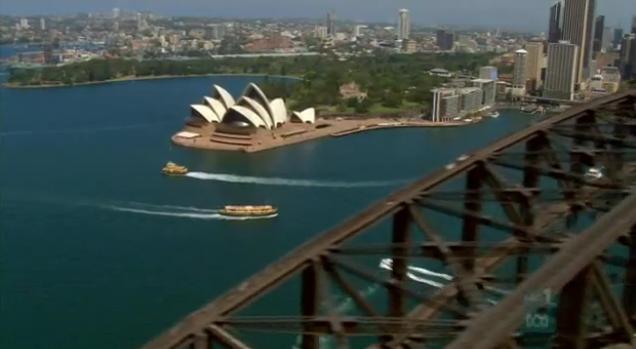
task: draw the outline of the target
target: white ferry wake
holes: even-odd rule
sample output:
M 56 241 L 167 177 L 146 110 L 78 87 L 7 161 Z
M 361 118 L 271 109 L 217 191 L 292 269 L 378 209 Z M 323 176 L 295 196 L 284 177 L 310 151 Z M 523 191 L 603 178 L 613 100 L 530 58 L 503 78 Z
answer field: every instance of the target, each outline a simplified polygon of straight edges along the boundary
M 191 178 L 232 183 L 255 184 L 278 186 L 318 187 L 329 188 L 350 188 L 373 187 L 386 187 L 405 183 L 405 180 L 379 181 L 363 181 L 357 182 L 335 181 L 327 181 L 303 179 L 296 179 L 272 177 L 265 177 L 247 176 L 218 173 L 194 172 L 190 172 L 185 175 Z
M 169 211 L 169 207 L 163 206 L 164 208 L 160 210 L 148 208 L 147 209 L 121 206 L 103 206 L 104 208 L 121 212 L 133 213 L 146 215 L 193 219 L 208 220 L 225 220 L 242 221 L 246 220 L 269 219 L 277 217 L 279 214 L 267 215 L 269 216 L 249 217 L 235 217 L 225 216 L 219 213 L 219 210 L 210 210 L 195 208 L 175 207 L 173 211 Z

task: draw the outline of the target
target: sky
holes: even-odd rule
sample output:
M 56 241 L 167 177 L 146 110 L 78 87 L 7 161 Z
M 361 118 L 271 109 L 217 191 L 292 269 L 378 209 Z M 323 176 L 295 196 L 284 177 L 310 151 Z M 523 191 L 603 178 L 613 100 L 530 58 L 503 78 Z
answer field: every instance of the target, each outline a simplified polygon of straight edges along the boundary
M 397 9 L 402 8 L 409 8 L 412 22 L 419 25 L 432 26 L 446 25 L 463 27 L 480 26 L 485 27 L 537 31 L 545 31 L 547 26 L 548 8 L 555 0 L 177 0 L 0 0 L 0 14 L 18 15 L 71 14 L 78 12 L 98 12 L 109 11 L 114 7 L 135 11 L 151 11 L 162 15 L 242 18 L 320 18 L 329 10 L 337 11 L 337 17 L 362 22 L 382 22 L 393 23 L 397 21 Z M 606 26 L 628 28 L 632 16 L 636 14 L 636 0 L 597 0 L 597 14 L 606 15 Z

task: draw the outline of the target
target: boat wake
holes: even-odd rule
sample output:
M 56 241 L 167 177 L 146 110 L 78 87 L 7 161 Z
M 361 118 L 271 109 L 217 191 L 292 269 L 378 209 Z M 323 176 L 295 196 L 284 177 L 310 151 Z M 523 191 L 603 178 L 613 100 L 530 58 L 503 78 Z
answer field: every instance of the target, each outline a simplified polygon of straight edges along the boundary
M 334 181 L 326 181 L 302 179 L 297 179 L 270 177 L 263 177 L 247 176 L 218 173 L 194 172 L 189 172 L 185 176 L 201 180 L 207 180 L 232 183 L 255 184 L 278 186 L 318 187 L 329 188 L 352 188 L 375 187 L 386 187 L 406 183 L 402 180 L 384 181 L 366 181 L 356 182 Z
M 156 216 L 161 216 L 192 219 L 207 220 L 227 220 L 238 221 L 275 218 L 279 214 L 268 215 L 270 216 L 248 217 L 231 217 L 220 214 L 218 209 L 206 209 L 194 207 L 190 207 L 169 205 L 155 205 L 139 203 L 130 203 L 129 205 L 121 206 L 115 205 L 103 206 L 101 207 L 115 211 L 147 215 Z

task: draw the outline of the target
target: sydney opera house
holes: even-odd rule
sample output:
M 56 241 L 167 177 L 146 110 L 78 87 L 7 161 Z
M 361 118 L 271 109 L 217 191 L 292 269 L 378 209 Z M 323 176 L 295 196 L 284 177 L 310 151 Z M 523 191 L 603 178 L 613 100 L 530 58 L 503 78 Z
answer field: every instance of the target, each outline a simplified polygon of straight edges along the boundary
M 303 111 L 289 113 L 284 101 L 280 98 L 270 100 L 256 84 L 251 83 L 246 88 L 240 98 L 236 100 L 228 91 L 218 85 L 214 85 L 211 92 L 212 97 L 206 96 L 200 104 L 194 104 L 190 106 L 190 117 L 187 122 L 184 130 L 173 137 L 176 143 L 188 145 L 184 139 L 188 139 L 193 143 L 208 143 L 202 148 L 216 148 L 220 149 L 240 147 L 245 147 L 266 141 L 270 141 L 289 136 L 288 133 L 299 134 L 315 123 L 316 115 L 315 108 L 309 108 Z

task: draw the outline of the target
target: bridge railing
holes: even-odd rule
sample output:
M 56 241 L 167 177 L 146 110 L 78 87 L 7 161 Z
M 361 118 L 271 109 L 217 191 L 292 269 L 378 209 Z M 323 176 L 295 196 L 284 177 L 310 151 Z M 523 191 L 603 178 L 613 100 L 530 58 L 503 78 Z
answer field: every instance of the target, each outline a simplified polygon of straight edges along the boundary
M 534 336 L 553 343 L 572 345 L 579 343 L 630 342 L 636 320 L 636 238 L 634 230 L 636 215 L 631 186 L 636 183 L 635 157 L 636 139 L 636 92 L 630 91 L 572 108 L 466 156 L 382 200 L 337 227 L 314 238 L 212 302 L 200 308 L 143 347 L 147 349 L 228 347 L 233 348 L 275 348 L 296 346 L 300 348 L 377 346 L 384 347 L 412 347 L 426 342 L 458 348 L 489 348 L 504 345 L 514 346 Z M 554 301 L 536 305 L 537 294 L 552 296 Z

